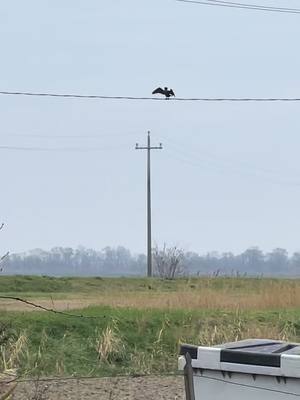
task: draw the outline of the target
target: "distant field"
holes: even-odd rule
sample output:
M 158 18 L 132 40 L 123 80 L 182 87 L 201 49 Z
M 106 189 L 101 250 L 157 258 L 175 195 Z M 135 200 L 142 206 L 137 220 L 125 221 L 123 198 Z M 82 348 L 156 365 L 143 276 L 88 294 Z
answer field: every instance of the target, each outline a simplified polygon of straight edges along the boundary
M 31 307 L 24 308 L 21 303 L 0 299 L 0 367 L 8 369 L 16 367 L 21 375 L 61 376 L 80 375 L 99 376 L 121 374 L 133 374 L 176 371 L 178 348 L 180 341 L 208 345 L 254 337 L 300 341 L 300 280 L 220 278 L 183 279 L 172 281 L 165 281 L 157 279 L 123 279 L 22 277 L 0 277 L 0 294 L 20 297 L 57 309 L 72 310 L 72 314 L 97 317 L 92 319 L 79 318 L 38 311 L 30 313 Z
M 171 280 L 127 278 L 58 278 L 25 276 L 7 277 L 0 277 L 0 294 L 22 297 L 33 300 L 39 300 L 40 304 L 50 307 L 55 307 L 60 310 L 67 309 L 84 308 L 90 305 L 98 305 L 116 307 L 128 307 L 142 309 L 146 308 L 163 309 L 179 309 L 192 310 L 196 309 L 253 310 L 290 309 L 300 307 L 300 280 L 287 279 L 283 280 L 279 279 L 245 278 L 199 278 Z M 9 311 L 30 310 L 31 308 L 10 300 L 0 299 L 0 309 Z

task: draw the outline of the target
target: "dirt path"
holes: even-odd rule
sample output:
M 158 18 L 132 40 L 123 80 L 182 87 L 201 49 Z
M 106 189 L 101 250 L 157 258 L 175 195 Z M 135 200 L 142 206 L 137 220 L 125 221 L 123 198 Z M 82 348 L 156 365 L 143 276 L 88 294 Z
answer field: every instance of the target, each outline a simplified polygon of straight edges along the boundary
M 19 383 L 17 388 L 13 396 L 13 400 L 82 400 L 80 399 L 99 400 L 185 400 L 183 377 L 151 377 L 123 378 L 105 378 L 82 381 L 78 380 L 56 381 L 33 383 Z
M 75 309 L 82 309 L 87 307 L 91 305 L 99 305 L 99 300 L 91 298 L 92 299 L 74 299 L 56 300 L 36 299 L 28 298 L 29 301 L 40 305 L 44 307 L 54 309 L 58 311 L 65 311 Z M 7 312 L 12 311 L 42 311 L 38 308 L 36 308 L 27 304 L 13 300 L 7 299 L 9 300 L 0 299 L 0 309 Z M 26 295 L 24 298 L 26 299 Z

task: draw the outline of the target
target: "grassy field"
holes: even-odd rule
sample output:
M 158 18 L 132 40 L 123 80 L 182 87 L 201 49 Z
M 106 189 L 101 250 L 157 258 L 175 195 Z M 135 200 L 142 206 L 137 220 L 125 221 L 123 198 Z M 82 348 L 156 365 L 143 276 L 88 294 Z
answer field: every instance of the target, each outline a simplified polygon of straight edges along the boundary
M 41 304 L 50 306 L 54 304 L 58 309 L 81 308 L 91 305 L 132 308 L 180 309 L 189 310 L 197 309 L 253 310 L 288 309 L 300 307 L 300 280 L 249 278 L 199 278 L 171 280 L 128 278 L 60 278 L 21 276 L 12 277 L 2 276 L 0 280 L 0 294 L 24 297 L 28 299 L 38 299 Z M 1 300 L 0 305 L 0 310 L 21 310 L 23 305 Z
M 300 341 L 300 280 L 243 279 L 239 278 L 213 278 L 183 279 L 172 281 L 137 279 L 66 278 L 28 277 L 0 277 L 0 295 L 21 297 L 57 309 L 72 309 L 72 313 L 95 317 L 90 319 L 71 317 L 38 311 L 30 312 L 33 308 L 25 307 L 20 303 L 0 299 L 0 325 L 1 369 L 17 368 L 23 376 L 65 376 L 82 375 L 97 376 L 121 374 L 133 374 L 175 371 L 179 344 L 185 342 L 209 345 L 252 337 L 256 337 Z

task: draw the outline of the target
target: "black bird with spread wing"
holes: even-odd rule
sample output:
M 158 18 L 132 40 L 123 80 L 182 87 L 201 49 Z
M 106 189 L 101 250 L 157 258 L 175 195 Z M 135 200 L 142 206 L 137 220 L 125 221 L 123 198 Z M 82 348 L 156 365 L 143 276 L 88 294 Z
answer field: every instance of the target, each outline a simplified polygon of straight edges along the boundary
M 165 86 L 163 90 L 161 87 L 159 87 L 153 91 L 152 94 L 161 94 L 165 96 L 167 100 L 168 99 L 172 96 L 176 97 L 175 96 L 175 94 L 173 90 L 171 89 L 169 89 L 166 87 Z

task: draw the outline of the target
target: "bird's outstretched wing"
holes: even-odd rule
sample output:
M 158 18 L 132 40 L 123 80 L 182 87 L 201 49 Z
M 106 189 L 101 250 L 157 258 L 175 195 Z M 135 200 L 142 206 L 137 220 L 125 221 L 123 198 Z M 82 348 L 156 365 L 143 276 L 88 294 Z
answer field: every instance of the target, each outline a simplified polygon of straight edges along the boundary
M 160 87 L 159 87 L 153 91 L 152 94 L 160 94 L 164 95 L 165 93 L 165 91 Z
M 170 92 L 169 92 L 171 96 L 174 96 L 175 98 L 175 94 L 173 90 L 171 89 L 170 88 Z

